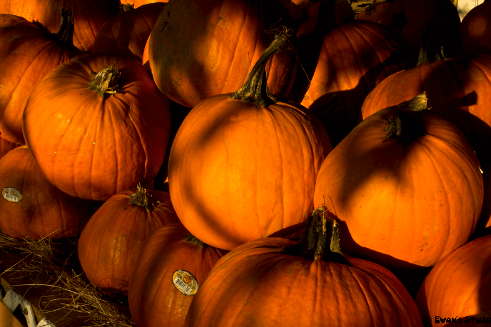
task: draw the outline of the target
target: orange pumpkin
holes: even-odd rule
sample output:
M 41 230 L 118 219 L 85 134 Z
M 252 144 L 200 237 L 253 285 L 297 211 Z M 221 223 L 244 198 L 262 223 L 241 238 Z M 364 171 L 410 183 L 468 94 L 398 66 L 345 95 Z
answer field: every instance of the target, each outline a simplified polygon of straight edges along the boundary
M 33 239 L 74 237 L 79 236 L 83 228 L 93 213 L 94 203 L 67 195 L 56 188 L 47 180 L 32 157 L 27 146 L 20 146 L 10 151 L 0 159 L 0 189 L 2 193 L 0 200 L 0 231 L 13 238 L 28 238 Z
M 491 234 L 474 240 L 460 247 L 449 254 L 432 269 L 426 277 L 417 294 L 416 301 L 422 315 L 432 318 L 428 326 L 469 326 L 483 326 L 491 324 L 491 293 L 489 292 L 491 285 Z
M 212 247 L 205 244 L 189 233 L 182 225 L 181 223 L 165 225 L 154 232 L 145 242 L 134 271 L 129 286 L 128 303 L 132 318 L 136 326 L 155 327 L 168 326 L 179 327 L 183 325 L 189 307 L 194 298 L 196 293 L 208 274 L 215 264 L 226 252 Z
M 132 187 L 139 182 L 146 185 L 155 178 L 164 160 L 170 133 L 170 117 L 167 99 L 159 92 L 147 70 L 140 62 L 119 57 L 101 54 L 89 54 L 71 60 L 53 69 L 32 93 L 24 112 L 24 122 L 23 129 L 27 143 L 35 159 L 50 182 L 64 192 L 77 197 L 102 201 L 119 192 Z
M 323 326 L 341 327 L 348 326 L 370 327 L 375 326 L 422 326 L 421 318 L 414 301 L 399 280 L 388 269 L 363 259 L 344 257 L 340 251 L 335 226 L 331 227 L 328 217 L 321 217 L 310 224 L 313 228 L 306 228 L 307 242 L 295 242 L 285 238 L 275 237 L 253 240 L 234 249 L 220 259 L 212 269 L 196 295 L 189 309 L 184 327 L 203 326 L 229 327 L 262 326 L 295 326 L 300 327 Z M 323 207 L 315 211 L 313 217 L 329 216 Z
M 331 147 L 326 131 L 315 116 L 300 106 L 276 100 L 267 90 L 264 67 L 273 54 L 288 44 L 287 35 L 283 34 L 276 38 L 256 64 L 244 86 L 236 93 L 219 95 L 206 99 L 193 108 L 184 119 L 176 135 L 170 151 L 168 171 L 170 195 L 176 211 L 184 226 L 194 235 L 205 243 L 221 249 L 229 250 L 247 241 L 266 236 L 285 227 L 304 221 L 313 209 L 312 196 L 318 169 Z
M 140 186 L 132 188 L 119 193 L 106 200 L 90 219 L 80 236 L 78 243 L 78 253 L 80 264 L 86 276 L 93 285 L 107 292 L 113 292 L 128 293 L 129 283 L 146 238 L 164 225 L 179 222 L 174 210 L 168 193 L 160 191 L 145 189 Z
M 349 235 L 342 244 L 345 251 L 392 268 L 413 269 L 433 266 L 446 255 L 467 241 L 476 227 L 483 203 L 483 182 L 478 159 L 468 141 L 455 125 L 427 109 L 427 99 L 423 94 L 408 102 L 381 110 L 363 120 L 329 154 L 321 167 L 316 183 L 314 197 L 314 206 L 327 205 L 341 221 L 342 233 Z
M 68 10 L 73 12 L 74 16 L 73 39 L 73 44 L 79 49 L 86 52 L 90 51 L 96 35 L 106 20 L 117 13 L 119 1 L 109 0 L 107 1 L 93 0 L 18 0 L 14 1 L 6 0 L 0 1 L 0 14 L 9 14 L 23 17 L 29 21 L 37 21 L 47 28 L 50 32 L 54 33 L 58 30 L 63 10 Z
M 135 9 L 125 12 L 119 14 L 106 21 L 97 34 L 92 48 L 92 52 L 99 52 L 123 56 L 141 61 L 146 42 L 158 16 L 165 5 L 163 2 L 157 2 L 144 5 Z
M 182 0 L 168 2 L 156 22 L 149 41 L 149 64 L 157 86 L 168 98 L 185 106 L 192 107 L 208 97 L 236 91 L 245 81 L 252 67 L 274 38 L 272 31 L 278 24 L 289 25 L 292 19 L 285 7 L 278 1 L 218 0 Z M 272 93 L 278 95 L 287 95 L 294 80 L 296 69 L 296 61 L 293 51 L 285 51 L 276 55 L 268 66 L 268 84 Z
M 59 32 L 53 36 L 39 24 L 28 21 L 22 17 L 4 14 L 0 14 L 0 72 L 0 83 L 1 87 L 0 98 L 0 137 L 10 142 L 24 144 L 25 140 L 22 131 L 22 115 L 28 99 L 32 91 L 48 72 L 60 64 L 81 53 L 73 50 L 73 44 L 70 48 L 71 40 L 70 28 L 73 28 L 73 18 L 70 12 L 64 12 L 62 20 L 58 21 Z
M 465 51 L 468 53 L 473 53 L 480 52 L 491 53 L 491 2 L 486 1 L 471 9 L 464 17 L 460 26 L 460 38 Z

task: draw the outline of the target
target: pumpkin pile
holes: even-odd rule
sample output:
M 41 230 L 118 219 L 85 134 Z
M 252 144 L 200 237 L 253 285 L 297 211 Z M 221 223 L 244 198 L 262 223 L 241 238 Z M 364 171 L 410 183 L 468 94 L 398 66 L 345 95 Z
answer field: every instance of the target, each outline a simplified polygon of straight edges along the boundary
M 0 4 L 0 155 L 0 232 L 15 238 L 77 238 L 78 258 L 85 277 L 102 292 L 126 295 L 135 326 L 419 326 L 453 322 L 491 323 L 490 273 L 491 195 L 491 30 L 490 1 L 476 7 L 461 22 L 455 5 L 449 0 L 400 0 L 372 3 L 360 12 L 344 0 L 244 0 L 94 1 L 22 0 L 14 8 L 7 0 Z

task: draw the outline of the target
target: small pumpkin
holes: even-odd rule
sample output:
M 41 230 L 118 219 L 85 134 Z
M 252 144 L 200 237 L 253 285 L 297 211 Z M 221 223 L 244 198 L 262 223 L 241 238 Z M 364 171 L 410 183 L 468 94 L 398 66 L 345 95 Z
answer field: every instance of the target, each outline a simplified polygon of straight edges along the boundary
M 85 274 L 91 283 L 105 292 L 111 292 L 127 294 L 131 277 L 146 238 L 161 227 L 167 224 L 179 222 L 174 210 L 168 193 L 161 191 L 145 189 L 139 184 L 137 187 L 129 189 L 114 195 L 103 203 L 90 219 L 80 236 L 78 243 L 78 253 L 80 264 Z
M 132 318 L 136 326 L 154 327 L 167 326 L 182 327 L 189 307 L 201 285 L 214 265 L 226 252 L 205 244 L 188 232 L 180 223 L 164 225 L 150 235 L 144 244 L 129 285 L 128 303 Z
M 26 146 L 19 146 L 5 154 L 0 160 L 0 189 L 2 196 L 0 200 L 0 232 L 14 238 L 27 238 L 31 239 L 77 237 L 80 233 L 95 210 L 96 204 L 91 201 L 84 200 L 67 195 L 56 188 L 47 180 L 34 160 Z
M 158 90 L 147 70 L 140 62 L 120 57 L 103 54 L 88 54 L 71 60 L 53 69 L 35 89 L 30 97 L 24 112 L 23 127 L 26 141 L 35 159 L 50 182 L 64 192 L 77 197 L 102 201 L 119 192 L 132 187 L 139 182 L 146 185 L 154 179 L 161 167 L 166 153 L 170 132 L 170 117 L 168 101 Z
M 315 187 L 314 206 L 327 205 L 341 221 L 342 233 L 351 236 L 344 239 L 343 248 L 348 252 L 391 268 L 406 269 L 418 269 L 433 266 L 449 253 L 466 242 L 475 230 L 483 204 L 483 182 L 479 162 L 470 143 L 456 126 L 428 109 L 426 96 L 424 93 L 409 101 L 380 110 L 357 125 L 327 156 L 319 172 Z
M 177 214 L 185 227 L 195 236 L 207 244 L 222 249 L 229 250 L 245 242 L 261 237 L 265 237 L 285 227 L 305 221 L 313 208 L 312 199 L 315 181 L 319 167 L 331 148 L 329 137 L 316 116 L 301 106 L 278 100 L 269 93 L 266 85 L 265 66 L 273 54 L 288 45 L 288 33 L 278 35 L 256 64 L 243 87 L 234 93 L 219 95 L 203 100 L 188 113 L 177 132 L 171 147 L 168 170 L 170 195 Z
M 449 254 L 432 269 L 426 277 L 417 294 L 416 301 L 422 315 L 433 318 L 428 326 L 458 326 L 462 325 L 481 326 L 489 324 L 491 317 L 491 295 L 489 291 L 491 284 L 491 234 L 476 239 L 460 247 Z
M 204 326 L 228 327 L 257 326 L 296 326 L 300 327 L 321 326 L 422 326 L 422 320 L 414 301 L 401 283 L 388 269 L 366 260 L 344 256 L 339 247 L 339 226 L 324 207 L 315 210 L 306 227 L 306 232 L 300 242 L 278 237 L 269 237 L 248 242 L 234 249 L 221 258 L 210 272 L 192 302 L 185 321 L 185 327 Z

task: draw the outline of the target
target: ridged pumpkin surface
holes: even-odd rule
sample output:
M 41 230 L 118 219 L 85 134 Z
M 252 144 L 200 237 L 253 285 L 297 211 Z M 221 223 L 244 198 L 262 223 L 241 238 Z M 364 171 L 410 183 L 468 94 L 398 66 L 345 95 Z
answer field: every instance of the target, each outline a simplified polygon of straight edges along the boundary
M 186 327 L 206 326 L 225 327 L 267 326 L 296 326 L 301 327 L 322 326 L 341 327 L 348 326 L 371 327 L 396 326 L 422 326 L 421 318 L 413 299 L 395 276 L 382 266 L 360 259 L 349 259 L 344 263 L 326 260 L 311 260 L 289 253 L 288 247 L 297 243 L 283 238 L 267 238 L 252 241 L 233 250 L 220 259 L 209 274 L 190 306 L 185 324 Z
M 129 287 L 128 300 L 132 318 L 136 326 L 149 327 L 171 326 L 176 327 L 182 327 L 190 305 L 194 298 L 196 293 L 208 274 L 215 264 L 226 252 L 204 244 L 191 235 L 180 223 L 167 225 L 155 231 L 145 242 L 140 256 L 137 262 Z
M 32 157 L 27 147 L 22 146 L 9 151 L 0 161 L 0 190 L 2 194 L 0 201 L 0 232 L 14 238 L 28 238 L 32 239 L 76 237 L 80 234 L 93 212 L 93 206 L 91 202 L 70 196 L 62 192 L 49 183 Z
M 349 235 L 342 245 L 345 251 L 355 253 L 380 264 L 396 268 L 431 267 L 453 250 L 466 242 L 475 229 L 483 203 L 483 182 L 477 158 L 471 146 L 456 126 L 430 112 L 420 112 L 417 128 L 425 131 L 409 141 L 401 141 L 395 137 L 386 139 L 388 120 L 394 116 L 395 106 L 378 111 L 357 125 L 347 137 L 333 149 L 324 162 L 317 178 L 314 197 L 314 206 L 326 205 L 342 222 L 342 233 Z M 402 133 L 413 128 L 403 124 Z
M 134 269 L 143 247 L 144 241 L 154 232 L 166 224 L 177 223 L 178 219 L 171 204 L 169 194 L 163 191 L 149 190 L 138 188 L 132 188 L 117 194 L 106 200 L 90 219 L 80 236 L 78 243 L 78 254 L 80 263 L 87 277 L 92 284 L 105 291 L 127 293 L 129 288 L 129 283 Z
M 191 110 L 180 127 L 172 145 L 169 161 L 169 188 L 173 204 L 180 219 L 190 232 L 204 242 L 218 248 L 229 250 L 244 242 L 266 236 L 285 227 L 304 221 L 313 209 L 312 199 L 315 180 L 322 161 L 331 149 L 326 132 L 316 117 L 298 107 L 284 103 L 279 103 L 263 107 L 240 100 L 230 99 L 228 95 L 219 95 L 205 100 Z
M 272 28 L 287 24 L 291 18 L 283 5 L 278 1 L 214 0 L 180 0 L 167 3 L 156 22 L 149 41 L 149 64 L 157 86 L 170 99 L 188 107 L 193 107 L 207 97 L 236 91 L 245 81 L 255 63 L 274 38 Z M 287 95 L 295 77 L 296 63 L 293 51 L 284 51 L 276 55 L 268 71 L 268 84 L 273 94 Z
M 170 132 L 170 115 L 167 99 L 159 92 L 145 67 L 139 62 L 115 56 L 99 54 L 89 54 L 72 60 L 52 70 L 32 93 L 24 113 L 24 122 L 23 129 L 27 143 L 35 159 L 50 182 L 63 191 L 71 195 L 87 199 L 104 200 L 117 193 L 134 186 L 139 182 L 146 185 L 154 179 L 163 163 Z M 121 74 L 114 85 L 108 85 L 116 89 L 115 94 L 105 94 L 103 98 L 89 88 L 93 75 L 114 64 Z M 106 77 L 115 77 L 117 72 L 108 73 Z M 105 81 L 101 85 L 107 86 L 109 82 Z

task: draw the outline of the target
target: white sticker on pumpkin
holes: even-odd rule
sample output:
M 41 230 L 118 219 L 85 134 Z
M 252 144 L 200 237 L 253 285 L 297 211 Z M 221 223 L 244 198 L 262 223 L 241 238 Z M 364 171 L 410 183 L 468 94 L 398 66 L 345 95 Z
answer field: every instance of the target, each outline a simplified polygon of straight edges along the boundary
M 172 277 L 173 283 L 177 290 L 179 290 L 182 294 L 190 296 L 196 294 L 198 287 L 198 283 L 195 277 L 190 273 L 184 270 L 178 270 L 173 273 Z
M 2 190 L 2 195 L 4 199 L 10 202 L 16 203 L 21 201 L 22 199 L 22 195 L 19 191 L 14 188 L 8 187 L 7 187 Z

